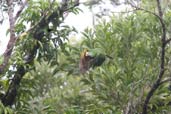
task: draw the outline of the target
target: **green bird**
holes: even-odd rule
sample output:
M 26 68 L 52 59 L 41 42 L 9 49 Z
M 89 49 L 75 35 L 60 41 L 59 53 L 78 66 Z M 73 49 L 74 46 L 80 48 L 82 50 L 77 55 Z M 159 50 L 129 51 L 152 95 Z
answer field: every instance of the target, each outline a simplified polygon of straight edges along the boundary
M 90 68 L 94 68 L 102 65 L 106 58 L 106 55 L 101 53 L 101 50 L 97 48 L 98 49 L 93 49 L 87 50 L 89 49 L 84 49 L 84 50 L 81 54 L 80 58 L 79 67 L 81 73 L 84 73 L 90 69 Z

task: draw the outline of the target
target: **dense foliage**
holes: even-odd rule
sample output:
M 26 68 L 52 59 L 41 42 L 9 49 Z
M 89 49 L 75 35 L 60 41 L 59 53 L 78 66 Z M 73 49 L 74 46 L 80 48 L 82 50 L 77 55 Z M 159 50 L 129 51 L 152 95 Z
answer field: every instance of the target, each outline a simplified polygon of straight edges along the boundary
M 3 95 L 8 89 L 10 85 L 10 81 L 15 75 L 19 75 L 21 68 L 24 69 L 23 77 L 17 89 L 17 95 L 14 103 L 9 107 L 4 105 L 4 103 L 0 103 L 0 113 L 11 114 L 15 113 L 18 114 L 102 114 L 100 113 L 109 114 L 140 114 L 143 109 L 144 102 L 153 84 L 158 77 L 160 70 L 161 43 L 162 27 L 159 19 L 150 12 L 138 11 L 110 16 L 110 22 L 99 18 L 99 23 L 92 28 L 93 29 L 87 28 L 82 34 L 83 36 L 79 42 L 73 43 L 73 41 L 69 39 L 69 34 L 77 31 L 73 28 L 63 24 L 63 19 L 64 19 L 63 15 L 54 15 L 59 13 L 53 13 L 61 6 L 57 3 L 51 4 L 50 2 L 41 0 L 37 2 L 33 1 L 29 1 L 29 6 L 21 15 L 15 27 L 16 34 L 22 34 L 18 40 L 13 51 L 9 67 L 1 76 L 0 85 L 0 93 Z M 155 91 L 148 105 L 148 114 L 168 114 L 171 110 L 171 88 L 170 77 L 171 73 L 170 69 L 171 65 L 170 60 L 170 54 L 171 52 L 170 43 L 168 43 L 165 52 L 165 73 L 162 78 L 159 88 Z M 85 49 L 95 49 L 105 55 L 109 55 L 101 66 L 89 69 L 86 73 L 80 73 L 79 69 L 80 53 Z M 165 9 L 164 20 L 166 27 L 166 36 L 170 36 L 169 29 L 170 31 L 171 13 L 169 8 Z M 41 13 L 46 16 L 43 22 L 49 25 L 41 25 L 27 32 L 23 36 L 23 32 L 27 31 L 27 27 L 24 23 L 28 23 L 31 27 L 37 25 L 38 21 L 42 21 L 41 17 L 42 17 Z M 148 5 L 145 1 L 143 4 L 148 10 L 157 8 Z M 71 12 L 78 13 L 79 9 L 71 9 Z M 31 52 L 31 60 L 29 58 Z M 71 7 L 74 4 L 70 3 Z M 51 11 L 47 9 L 52 8 Z

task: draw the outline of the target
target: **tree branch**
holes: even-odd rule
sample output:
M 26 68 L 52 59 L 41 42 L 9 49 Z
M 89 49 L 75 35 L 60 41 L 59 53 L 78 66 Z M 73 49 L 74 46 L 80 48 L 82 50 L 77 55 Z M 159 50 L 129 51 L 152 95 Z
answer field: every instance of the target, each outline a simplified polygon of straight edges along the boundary
M 27 32 L 32 35 L 35 40 L 37 40 L 41 41 L 43 39 L 44 35 L 44 31 L 39 31 L 42 29 L 47 27 L 49 22 L 53 21 L 58 22 L 58 18 L 62 17 L 64 12 L 72 8 L 74 8 L 75 7 L 68 8 L 66 8 L 66 7 L 62 5 L 63 6 L 59 7 L 58 11 L 54 11 L 52 14 L 47 17 L 46 16 L 46 15 L 43 16 L 37 24 L 30 28 Z M 17 95 L 17 90 L 22 79 L 26 72 L 27 74 L 28 70 L 28 69 L 25 68 L 24 65 L 18 65 L 16 69 L 18 70 L 15 73 L 13 78 L 10 83 L 9 87 L 7 91 L 4 96 L 0 98 L 2 102 L 5 106 L 11 106 L 14 102 Z M 35 44 L 33 49 L 29 52 L 27 53 L 29 60 L 26 60 L 26 64 L 32 64 L 33 61 L 37 52 L 37 51 L 39 48 L 40 47 L 38 43 L 36 44 Z M 77 7 L 76 6 L 79 4 L 77 4 L 73 6 Z M 9 0 L 7 1 L 11 1 L 13 0 Z M 43 33 L 43 37 L 42 35 Z M 12 53 L 12 50 L 11 51 Z
M 17 72 L 14 76 L 14 77 L 11 82 L 7 91 L 3 97 L 2 96 L 1 100 L 4 106 L 8 106 L 9 105 L 10 106 L 14 103 L 15 99 L 15 98 L 17 95 L 17 90 L 21 81 L 22 78 L 26 72 L 23 66 L 18 66 L 17 71 L 15 72 Z
M 10 26 L 10 39 L 7 45 L 7 47 L 3 55 L 4 60 L 2 64 L 0 64 L 0 74 L 2 74 L 3 73 L 5 69 L 8 64 L 8 62 L 11 56 L 12 51 L 15 45 L 16 41 L 20 36 L 16 37 L 15 35 L 15 31 L 14 28 L 15 30 L 14 26 L 15 28 L 15 23 L 17 19 L 23 10 L 26 4 L 27 4 L 27 0 L 24 1 L 24 2 L 17 13 L 15 17 L 13 16 L 14 10 L 12 5 L 13 1 L 14 0 L 7 0 L 8 7 L 9 7 L 8 11 Z M 75 0 L 74 5 L 70 7 L 66 7 L 66 5 L 65 7 L 66 3 L 63 3 L 61 7 L 60 6 L 59 11 L 60 15 L 63 15 L 63 12 L 65 12 L 69 10 L 74 8 L 75 7 L 79 5 L 79 0 Z M 44 23 L 45 15 L 44 15 L 37 24 L 30 28 L 27 32 L 32 31 L 34 29 L 39 25 Z M 49 15 L 49 19 L 55 18 L 54 16 L 58 15 L 58 12 L 57 11 L 55 12 L 50 16 Z M 67 0 L 64 2 L 68 2 Z
M 15 23 L 17 19 L 21 13 L 25 6 L 27 2 L 27 0 L 23 3 L 16 15 L 15 17 L 13 16 L 14 12 L 13 0 L 7 0 L 8 10 L 9 22 L 10 26 L 9 30 L 10 32 L 10 36 L 9 43 L 8 41 L 7 47 L 3 55 L 4 60 L 2 64 L 0 64 L 0 74 L 1 74 L 3 73 L 5 69 L 8 64 L 8 62 L 11 56 L 12 51 L 15 45 L 17 39 L 15 35 Z
M 9 41 L 7 45 L 7 47 L 3 55 L 4 59 L 3 63 L 0 65 L 0 75 L 2 73 L 8 64 L 8 62 L 10 58 L 13 48 L 15 44 L 16 39 L 15 34 L 15 27 L 14 29 L 15 20 L 13 14 L 14 10 L 13 5 L 13 0 L 7 0 L 8 10 L 9 21 L 10 27 L 9 32 L 10 30 L 10 37 Z
M 159 16 L 161 18 L 159 18 L 161 25 L 162 29 L 161 44 L 162 42 L 161 49 L 160 64 L 160 68 L 157 80 L 156 80 L 151 89 L 148 93 L 145 100 L 143 107 L 143 109 L 142 114 L 147 114 L 147 107 L 150 100 L 154 93 L 160 85 L 162 77 L 163 77 L 165 70 L 165 52 L 166 42 L 165 44 L 166 36 L 166 29 L 165 24 L 163 18 L 163 12 L 162 12 L 160 0 L 155 0 L 157 1 L 157 5 Z

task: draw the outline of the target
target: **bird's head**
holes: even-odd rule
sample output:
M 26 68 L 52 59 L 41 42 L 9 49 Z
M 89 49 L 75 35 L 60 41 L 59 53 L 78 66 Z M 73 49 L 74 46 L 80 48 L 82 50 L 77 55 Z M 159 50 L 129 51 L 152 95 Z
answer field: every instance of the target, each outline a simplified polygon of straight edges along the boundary
M 88 60 L 93 58 L 93 57 L 89 51 L 87 50 L 89 49 L 84 49 L 82 53 L 81 54 L 81 59 L 87 59 Z

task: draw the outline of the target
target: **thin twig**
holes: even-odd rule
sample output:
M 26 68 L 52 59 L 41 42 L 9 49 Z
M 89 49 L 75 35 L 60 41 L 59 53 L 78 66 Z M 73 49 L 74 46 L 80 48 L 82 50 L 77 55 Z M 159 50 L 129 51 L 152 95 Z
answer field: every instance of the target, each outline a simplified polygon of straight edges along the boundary
M 137 11 L 137 9 L 133 9 L 133 10 L 124 11 L 120 11 L 116 12 L 117 11 L 113 11 L 110 13 L 128 13 L 132 12 Z
M 171 38 L 170 38 L 166 40 L 165 43 L 168 44 L 171 40 Z
M 26 5 L 28 1 L 26 0 L 23 2 L 22 3 L 20 7 L 20 8 L 16 14 L 15 19 L 14 17 L 15 21 L 16 21 L 22 12 Z
M 171 78 L 166 79 L 159 82 L 161 83 L 158 84 L 162 85 L 163 84 L 171 81 Z
M 128 4 L 129 4 L 134 8 L 136 9 L 134 10 L 141 10 L 145 12 L 149 13 L 160 19 L 161 17 L 155 13 L 140 7 L 136 6 L 137 5 L 130 3 L 132 2 L 128 2 Z

